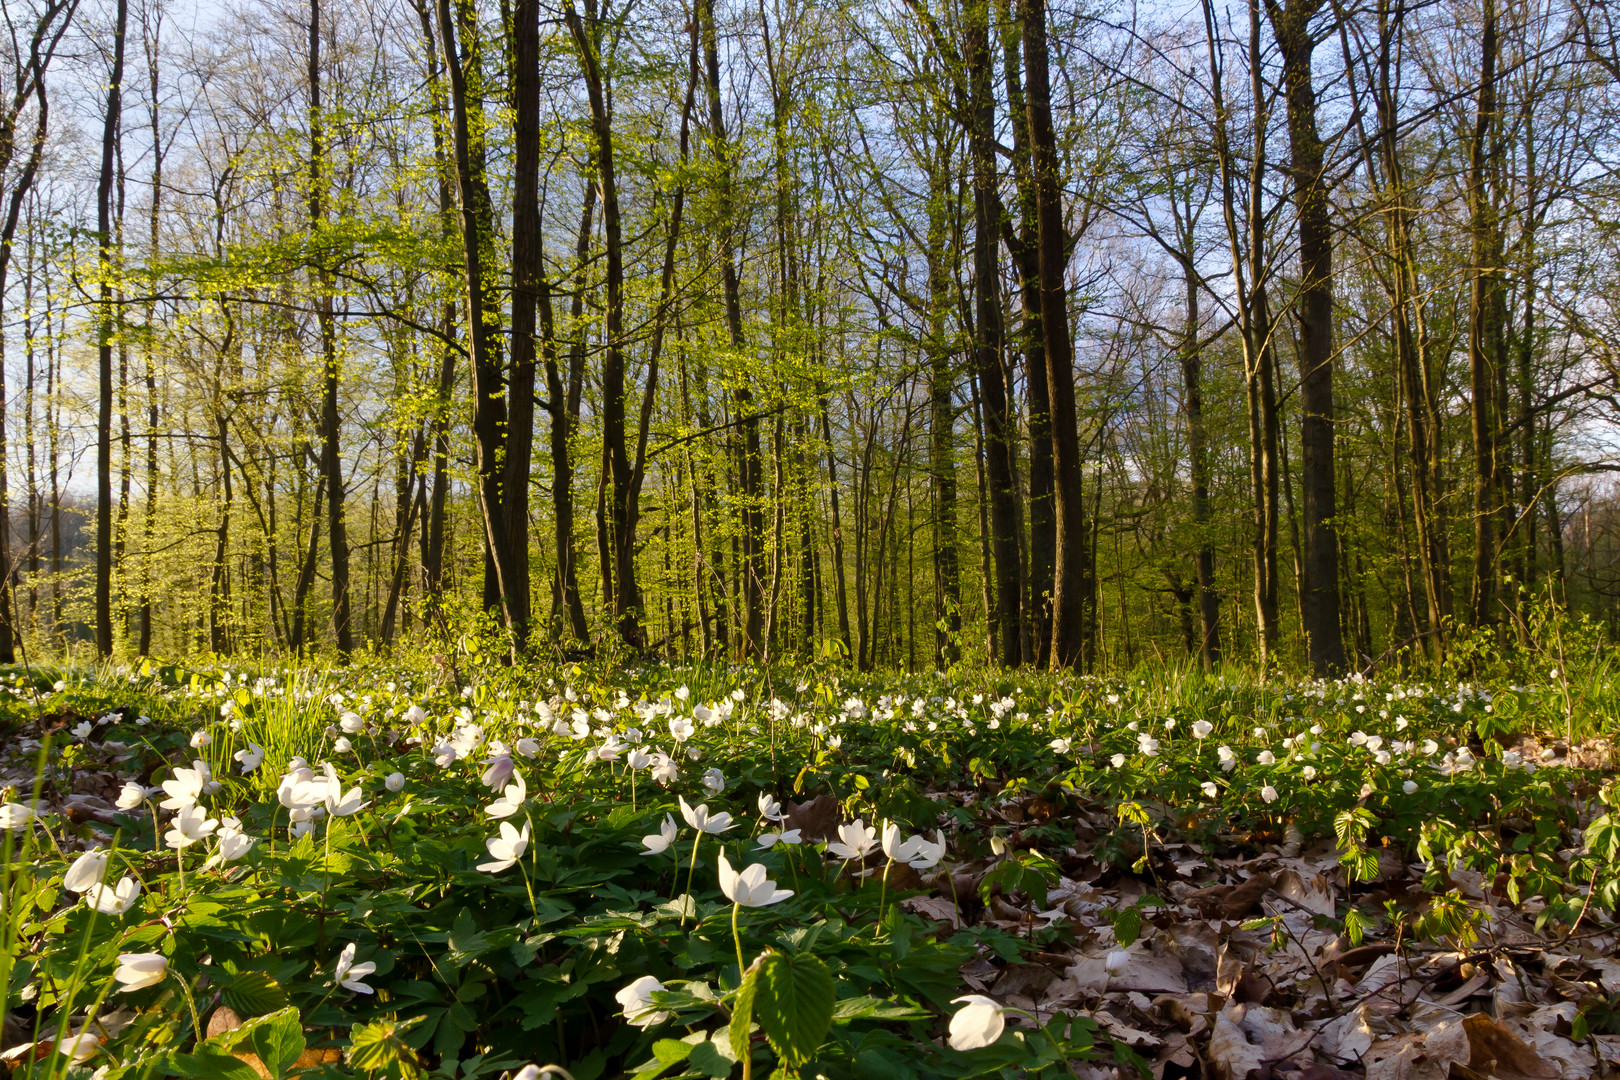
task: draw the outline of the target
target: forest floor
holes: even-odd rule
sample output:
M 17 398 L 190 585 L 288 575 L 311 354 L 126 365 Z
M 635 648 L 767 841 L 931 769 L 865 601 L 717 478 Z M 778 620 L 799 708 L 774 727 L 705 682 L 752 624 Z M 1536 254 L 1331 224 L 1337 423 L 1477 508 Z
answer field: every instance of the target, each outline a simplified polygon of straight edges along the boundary
M 1613 742 L 1564 685 L 1268 680 L 1246 675 L 1092 678 L 983 673 L 950 677 L 658 667 L 610 670 L 364 662 L 345 669 L 203 664 L 5 672 L 0 689 L 0 785 L 4 786 L 3 1066 L 9 1076 L 379 1077 L 698 1076 L 963 1077 L 975 1075 L 1334 1080 L 1573 1080 L 1620 1075 L 1620 793 Z

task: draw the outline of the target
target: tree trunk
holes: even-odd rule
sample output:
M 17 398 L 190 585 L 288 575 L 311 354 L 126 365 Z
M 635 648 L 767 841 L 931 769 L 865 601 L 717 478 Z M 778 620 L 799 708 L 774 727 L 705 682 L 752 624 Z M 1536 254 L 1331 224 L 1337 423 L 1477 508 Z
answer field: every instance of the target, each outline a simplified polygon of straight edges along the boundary
M 331 271 L 323 264 L 317 268 L 320 296 L 317 317 L 321 344 L 322 376 L 321 430 L 322 434 L 321 470 L 326 482 L 332 589 L 332 621 L 338 655 L 346 659 L 353 650 L 353 634 L 351 626 L 349 553 L 345 520 L 345 495 L 340 446 L 340 418 L 338 406 L 339 372 Z M 309 212 L 311 231 L 319 238 L 326 224 L 325 179 L 322 174 L 326 152 L 321 94 L 321 0 L 310 0 L 308 71 L 310 137 Z
M 1291 154 L 1292 192 L 1298 219 L 1300 282 L 1295 311 L 1299 329 L 1302 526 L 1301 609 L 1302 627 L 1313 672 L 1320 677 L 1341 674 L 1346 663 L 1341 632 L 1338 539 L 1334 518 L 1336 505 L 1334 453 L 1332 241 L 1323 145 L 1317 127 L 1312 55 L 1315 43 L 1309 23 L 1321 0 L 1286 0 L 1285 7 L 1268 0 L 1268 11 L 1282 55 Z
M 1068 317 L 1066 278 L 1068 248 L 1051 106 L 1044 0 L 1019 0 L 1022 15 L 1027 81 L 1027 103 L 1038 220 L 1041 321 L 1049 390 L 1054 468 L 1055 565 L 1050 665 L 1053 670 L 1081 665 L 1087 649 L 1087 623 L 1090 601 L 1086 569 L 1088 537 L 1074 391 L 1073 354 Z
M 606 253 L 606 341 L 601 378 L 604 455 L 612 484 L 610 511 L 613 569 L 613 608 L 620 636 L 632 649 L 639 650 L 645 645 L 640 619 L 641 596 L 636 580 L 633 499 L 634 484 L 625 433 L 626 380 L 623 321 L 624 299 L 623 262 L 619 201 L 612 132 L 599 48 L 599 25 L 593 4 L 588 4 L 589 30 L 570 3 L 564 15 L 579 53 L 590 106 L 598 180 L 601 190 Z
M 116 5 L 112 66 L 107 90 L 97 202 L 99 285 L 98 331 L 98 407 L 95 602 L 97 650 L 102 657 L 110 657 L 114 646 L 111 603 L 112 555 L 112 520 L 111 445 L 113 402 L 112 353 L 116 319 L 113 294 L 113 246 L 112 199 L 115 180 L 115 156 L 121 129 L 121 86 L 123 75 L 128 7 L 127 0 L 118 0 Z M 9 590 L 10 565 L 5 566 L 6 586 Z
M 970 95 L 970 135 L 974 190 L 975 357 L 985 443 L 985 470 L 988 487 L 988 512 L 995 577 L 994 610 L 986 612 L 997 628 L 1002 666 L 1015 667 L 1021 659 L 1020 600 L 1024 585 L 1018 540 L 1021 531 L 1016 494 L 1016 451 L 1013 441 L 1014 422 L 1009 405 L 1002 358 L 1003 325 L 998 246 L 1003 216 L 995 155 L 995 103 L 992 82 L 988 0 L 973 0 L 967 10 L 965 53 Z
M 487 562 L 485 596 L 494 594 L 515 647 L 521 648 L 527 629 L 512 601 L 506 578 L 512 578 L 512 589 L 520 588 L 504 512 L 502 456 L 505 448 L 507 404 L 499 346 L 501 299 L 496 285 L 493 211 L 486 176 L 481 48 L 477 38 L 476 15 L 469 0 L 458 0 L 453 14 L 450 0 L 438 0 L 439 30 L 449 85 L 454 149 L 460 204 L 469 351 L 473 367 L 475 463 Z
M 1211 474 L 1203 409 L 1202 378 L 1202 357 L 1199 339 L 1199 282 L 1189 246 L 1188 260 L 1183 263 L 1185 294 L 1185 316 L 1181 354 L 1181 363 L 1187 420 L 1189 466 L 1192 483 L 1193 520 L 1199 542 L 1195 555 L 1195 573 L 1200 629 L 1197 648 L 1204 671 L 1211 671 L 1220 661 L 1219 596 L 1215 583 L 1215 555 L 1211 504 L 1209 490 Z M 1191 628 L 1189 611 L 1185 616 Z
M 512 282 L 510 368 L 507 389 L 508 412 L 501 480 L 502 510 L 509 564 L 501 576 L 507 611 L 514 629 L 515 647 L 526 648 L 532 608 L 529 566 L 529 488 L 533 447 L 537 356 L 536 319 L 543 274 L 542 225 L 539 197 L 540 151 L 540 37 L 538 0 L 516 0 L 512 7 L 512 90 L 514 110 L 514 140 L 511 255 Z M 544 349 L 554 348 L 548 324 Z
M 1497 13 L 1495 0 L 1483 0 L 1482 61 L 1474 124 L 1469 143 L 1468 192 L 1471 240 L 1469 326 L 1470 415 L 1474 462 L 1473 510 L 1474 516 L 1474 558 L 1470 598 L 1470 616 L 1475 626 L 1494 624 L 1499 558 L 1497 528 L 1500 499 L 1497 436 L 1499 424 L 1496 369 L 1502 359 L 1499 351 L 1500 321 L 1497 316 L 1501 286 L 1501 242 L 1495 207 L 1488 188 L 1488 174 L 1502 150 L 1493 136 L 1496 130 Z
M 1021 24 L 1000 0 L 1006 90 L 1014 139 L 1013 170 L 1018 192 L 1021 229 L 1016 231 L 1005 221 L 1002 230 L 1017 269 L 1023 313 L 1019 343 L 1024 362 L 1029 443 L 1029 564 L 1025 597 L 1026 613 L 1021 626 L 1022 662 L 1044 668 L 1049 663 L 1055 550 L 1054 463 L 1046 352 L 1042 327 L 1037 194 L 1031 163 L 1029 113 L 1021 81 Z

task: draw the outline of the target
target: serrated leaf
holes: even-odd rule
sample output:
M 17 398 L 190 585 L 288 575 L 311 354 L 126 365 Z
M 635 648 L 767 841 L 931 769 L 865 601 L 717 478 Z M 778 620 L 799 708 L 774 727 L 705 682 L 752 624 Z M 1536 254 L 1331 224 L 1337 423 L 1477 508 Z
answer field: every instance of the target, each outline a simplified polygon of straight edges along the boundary
M 837 998 L 831 972 L 817 957 L 806 955 L 793 956 L 772 952 L 758 966 L 758 982 L 752 1009 L 772 1048 L 787 1066 L 799 1066 L 811 1060 L 830 1029 Z
M 1114 922 L 1114 931 L 1116 939 L 1122 948 L 1128 948 L 1139 938 L 1141 927 L 1141 918 L 1140 911 L 1133 906 L 1120 911 Z
M 307 1047 L 298 1009 L 287 1007 L 273 1013 L 248 1021 L 237 1033 L 237 1045 L 248 1044 L 274 1078 L 285 1076 Z
M 409 1075 L 417 1071 L 414 1051 L 402 1036 L 426 1018 L 419 1015 L 399 1023 L 383 1020 L 357 1026 L 351 1031 L 351 1043 L 347 1057 L 349 1065 L 369 1072 L 384 1069 L 397 1064 L 402 1065 L 402 1071 Z
M 244 1061 L 230 1054 L 208 1052 L 196 1054 L 174 1054 L 170 1059 L 171 1074 L 198 1080 L 260 1080 L 257 1072 Z
M 287 1007 L 289 1000 L 285 990 L 274 979 L 262 972 L 251 971 L 238 974 L 222 992 L 222 1001 L 242 1018 L 251 1018 L 265 1015 Z
M 751 1053 L 751 1032 L 754 1010 L 759 986 L 761 962 L 757 961 L 747 971 L 732 1007 L 732 1015 L 728 1029 L 730 1043 L 739 1056 Z

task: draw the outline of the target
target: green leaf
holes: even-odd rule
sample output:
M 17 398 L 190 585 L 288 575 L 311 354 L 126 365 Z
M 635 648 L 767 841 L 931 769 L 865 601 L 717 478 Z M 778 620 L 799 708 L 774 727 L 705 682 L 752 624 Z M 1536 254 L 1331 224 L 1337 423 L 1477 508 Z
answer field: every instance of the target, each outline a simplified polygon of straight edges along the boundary
M 201 1080 L 259 1080 L 258 1074 L 245 1062 L 233 1055 L 214 1052 L 195 1054 L 174 1054 L 170 1059 L 170 1067 L 174 1075 Z
M 692 1053 L 692 1044 L 677 1039 L 660 1039 L 652 1046 L 652 1051 L 656 1060 L 662 1065 L 667 1066 L 686 1059 Z
M 732 1008 L 732 1015 L 728 1029 L 731 1046 L 741 1055 L 751 1053 L 751 1041 L 750 1037 L 756 1000 L 759 988 L 761 963 L 757 961 L 746 973 Z
M 238 974 L 222 992 L 222 1001 L 240 1016 L 246 1018 L 261 1016 L 287 1007 L 289 1000 L 285 991 L 274 979 L 262 972 L 250 971 Z
M 690 1054 L 690 1064 L 695 1068 L 714 1080 L 723 1080 L 731 1075 L 735 1062 L 722 1053 L 716 1043 L 709 1041 L 703 1041 L 692 1047 Z
M 425 1018 L 419 1015 L 399 1023 L 384 1019 L 352 1028 L 348 1064 L 365 1071 L 371 1072 L 399 1064 L 406 1075 L 415 1074 L 417 1061 L 413 1050 L 402 1036 Z
M 870 996 L 862 996 L 837 1001 L 833 1015 L 834 1021 L 840 1023 L 863 1019 L 878 1020 L 902 1020 L 925 1019 L 931 1015 L 927 1011 Z
M 1114 921 L 1114 931 L 1116 939 L 1122 948 L 1128 948 L 1139 938 L 1141 927 L 1141 918 L 1140 911 L 1134 905 L 1119 912 Z
M 236 1033 L 238 1046 L 245 1041 L 264 1064 L 273 1077 L 284 1077 L 307 1047 L 298 1009 L 287 1007 L 269 1015 L 250 1020 Z
M 806 955 L 793 956 L 772 952 L 758 966 L 758 984 L 752 1004 L 754 1014 L 775 1052 L 788 1066 L 799 1066 L 811 1060 L 830 1029 L 836 1000 L 835 988 L 831 972 L 820 959 Z

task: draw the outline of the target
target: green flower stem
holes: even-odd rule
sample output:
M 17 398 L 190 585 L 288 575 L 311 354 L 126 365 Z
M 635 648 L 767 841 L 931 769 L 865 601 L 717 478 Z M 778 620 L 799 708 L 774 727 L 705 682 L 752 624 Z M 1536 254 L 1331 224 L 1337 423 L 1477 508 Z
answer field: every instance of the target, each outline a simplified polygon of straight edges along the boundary
M 887 878 L 894 861 L 891 857 L 886 863 L 880 881 L 880 900 L 878 914 L 878 927 L 881 928 L 885 914 Z
M 176 981 L 179 985 L 192 1019 L 196 1041 L 199 1046 L 205 1039 L 194 997 L 187 980 L 176 974 Z
M 698 830 L 696 836 L 690 865 L 686 890 L 686 895 L 691 897 L 691 892 L 697 858 L 698 850 L 701 843 L 702 831 Z M 682 906 L 680 925 L 683 929 L 686 919 L 685 904 Z
M 734 902 L 731 923 L 739 970 L 739 988 L 745 976 L 746 968 L 740 937 L 739 923 L 740 903 Z

